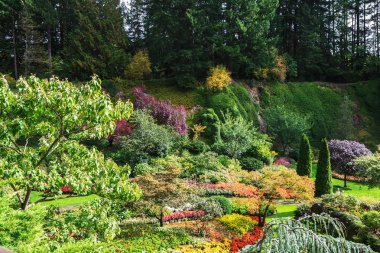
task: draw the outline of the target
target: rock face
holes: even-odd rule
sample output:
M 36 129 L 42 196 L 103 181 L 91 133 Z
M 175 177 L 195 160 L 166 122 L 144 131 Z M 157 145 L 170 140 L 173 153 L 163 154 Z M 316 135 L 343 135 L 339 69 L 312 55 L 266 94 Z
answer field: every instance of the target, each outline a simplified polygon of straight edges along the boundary
M 0 253 L 13 253 L 13 252 L 5 248 L 0 246 Z

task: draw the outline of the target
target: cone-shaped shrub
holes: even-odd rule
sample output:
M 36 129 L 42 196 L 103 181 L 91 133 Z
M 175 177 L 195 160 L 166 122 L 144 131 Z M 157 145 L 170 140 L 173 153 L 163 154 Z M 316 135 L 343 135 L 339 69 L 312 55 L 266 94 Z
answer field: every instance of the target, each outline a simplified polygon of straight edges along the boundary
M 332 180 L 332 176 L 330 158 L 330 153 L 328 147 L 328 143 L 326 139 L 323 139 L 321 143 L 321 144 L 318 163 L 317 168 L 316 178 L 315 185 L 315 196 L 318 197 L 325 194 L 331 194 L 333 189 Z
M 309 140 L 306 134 L 303 134 L 301 138 L 299 153 L 297 168 L 297 174 L 301 176 L 306 176 L 311 177 L 312 165 L 312 152 Z

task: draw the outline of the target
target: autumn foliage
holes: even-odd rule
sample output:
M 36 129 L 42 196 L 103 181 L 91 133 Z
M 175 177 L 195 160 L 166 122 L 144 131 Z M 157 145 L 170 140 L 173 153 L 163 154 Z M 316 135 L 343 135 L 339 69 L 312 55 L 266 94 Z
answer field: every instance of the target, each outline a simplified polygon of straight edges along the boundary
M 141 80 L 152 72 L 150 59 L 148 53 L 144 51 L 138 51 L 133 57 L 125 72 L 127 78 L 134 80 Z
M 206 88 L 209 90 L 221 90 L 228 86 L 231 82 L 231 73 L 224 66 L 220 65 L 217 66 L 211 69 L 210 74 L 206 81 Z

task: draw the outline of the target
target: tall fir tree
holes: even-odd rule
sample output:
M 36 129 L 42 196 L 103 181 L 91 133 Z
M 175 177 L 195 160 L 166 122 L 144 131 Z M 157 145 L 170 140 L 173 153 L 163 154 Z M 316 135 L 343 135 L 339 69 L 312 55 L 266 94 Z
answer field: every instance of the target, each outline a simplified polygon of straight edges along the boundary
M 321 142 L 319 157 L 317 168 L 316 178 L 315 185 L 315 197 L 319 197 L 325 194 L 330 194 L 333 192 L 332 177 L 331 167 L 330 156 L 327 139 L 324 138 Z
M 301 138 L 298 161 L 297 166 L 297 174 L 301 176 L 306 176 L 311 177 L 312 167 L 312 163 L 313 155 L 308 136 L 304 133 Z

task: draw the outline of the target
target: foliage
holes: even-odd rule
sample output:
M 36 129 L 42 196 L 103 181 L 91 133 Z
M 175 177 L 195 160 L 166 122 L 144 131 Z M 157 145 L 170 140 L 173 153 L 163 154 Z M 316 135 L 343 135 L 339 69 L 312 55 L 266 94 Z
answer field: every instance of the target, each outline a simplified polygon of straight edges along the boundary
M 262 169 L 264 165 L 263 162 L 253 157 L 244 157 L 238 160 L 240 161 L 242 167 L 247 170 L 249 171 L 256 170 L 260 170 Z
M 61 81 L 55 78 L 44 81 L 32 76 L 28 79 L 20 79 L 17 83 L 17 90 L 11 90 L 4 79 L 0 80 L 1 84 L 0 101 L 0 138 L 1 142 L 0 149 L 1 156 L 0 169 L 0 177 L 8 183 L 16 193 L 22 209 L 26 209 L 29 202 L 30 195 L 33 190 L 42 191 L 48 188 L 52 194 L 62 194 L 61 187 L 68 186 L 75 192 L 79 194 L 86 194 L 97 193 L 105 196 L 123 198 L 126 202 L 139 197 L 139 190 L 135 184 L 130 184 L 128 180 L 129 171 L 124 167 L 118 167 L 112 160 L 105 160 L 104 156 L 94 148 L 90 149 L 78 142 L 86 138 L 97 138 L 106 137 L 109 132 L 113 132 L 115 126 L 113 122 L 122 118 L 128 118 L 133 110 L 131 104 L 118 101 L 115 105 L 111 102 L 109 97 L 102 92 L 99 79 L 95 77 L 89 83 L 79 86 L 67 81 Z
M 152 115 L 159 123 L 164 124 L 173 128 L 177 132 L 181 135 L 187 135 L 188 129 L 186 122 L 187 111 L 184 106 L 173 106 L 170 102 L 166 101 L 161 101 L 150 95 L 146 93 L 144 87 L 140 86 L 141 87 L 137 87 L 133 90 L 133 94 L 135 98 L 134 103 L 135 108 L 140 109 L 149 109 Z
M 252 215 L 257 214 L 260 210 L 259 211 L 261 200 L 257 197 L 242 198 L 238 198 L 234 197 L 236 198 L 232 198 L 232 207 L 233 213 L 237 213 L 245 215 Z
M 271 139 L 267 136 L 269 135 L 262 134 L 258 134 L 258 136 L 254 138 L 249 149 L 246 154 L 243 155 L 246 157 L 253 157 L 259 160 L 268 165 L 272 164 L 277 153 L 276 152 L 271 150 L 272 146 Z
M 233 231 L 237 232 L 239 235 L 243 235 L 252 229 L 253 229 L 257 222 L 248 217 L 238 214 L 227 214 L 218 219 L 220 220 L 219 221 Z
M 200 177 L 203 175 L 207 174 L 207 172 L 216 172 L 221 170 L 225 167 L 223 165 L 219 160 L 217 154 L 213 152 L 206 152 L 198 155 L 194 155 L 184 156 L 184 170 L 182 176 L 185 177 Z
M 286 80 L 287 68 L 287 64 L 286 60 L 284 56 L 276 56 L 273 67 L 270 71 L 270 73 L 273 79 L 276 80 L 283 82 Z
M 133 128 L 131 124 L 125 119 L 120 119 L 122 120 L 118 120 L 115 122 L 116 126 L 115 130 L 114 130 L 113 134 L 109 134 L 107 138 L 111 145 L 116 139 L 116 140 L 123 136 L 128 136 L 132 134 L 133 130 Z
M 240 197 L 253 197 L 257 196 L 258 192 L 258 191 L 257 187 L 236 182 L 233 182 L 227 183 L 220 182 L 216 184 L 205 184 L 200 186 L 201 188 L 206 189 L 218 189 L 230 192 L 234 195 Z
M 42 207 L 39 206 L 33 207 L 26 211 L 22 211 L 12 208 L 13 202 L 9 196 L 0 196 L 0 245 L 7 247 L 12 250 L 19 252 L 25 252 L 30 249 L 33 248 L 37 249 L 39 245 L 43 243 L 46 238 L 43 226 L 43 222 L 47 211 Z
M 231 73 L 224 66 L 220 65 L 215 67 L 210 70 L 210 74 L 206 81 L 206 86 L 208 90 L 222 90 L 230 84 L 232 79 L 231 78 Z
M 199 124 L 196 124 L 191 128 L 194 134 L 193 139 L 194 140 L 195 140 L 199 139 L 200 135 L 204 132 L 207 127 Z
M 137 177 L 132 180 L 139 185 L 143 192 L 142 202 L 137 203 L 137 208 L 141 208 L 145 214 L 152 216 L 158 219 L 160 223 L 160 226 L 163 226 L 163 219 L 166 207 L 178 207 L 186 202 L 189 192 L 188 188 L 179 178 L 183 167 L 174 160 L 167 159 L 163 161 L 162 169 L 154 173 Z
M 176 249 L 182 253 L 216 253 L 214 252 L 223 253 L 229 253 L 230 251 L 230 241 L 228 240 L 224 240 L 223 242 L 215 241 L 207 242 L 201 245 L 195 245 L 197 246 L 191 245 L 181 246 Z
M 141 80 L 152 73 L 151 64 L 149 56 L 149 54 L 145 51 L 139 50 L 141 51 L 136 52 L 133 56 L 125 71 L 125 75 L 126 75 L 128 79 L 137 80 Z
M 223 90 L 216 93 L 209 94 L 205 92 L 203 95 L 205 102 L 205 107 L 213 109 L 214 111 L 221 120 L 224 114 L 231 113 L 233 117 L 238 117 L 240 116 L 249 121 L 256 124 L 258 121 L 257 109 L 255 105 L 252 100 L 251 95 L 244 85 L 240 83 L 234 83 Z
M 369 182 L 375 184 L 379 183 L 380 177 L 380 147 L 378 152 L 377 152 L 372 156 L 363 156 L 355 159 L 354 161 L 355 167 L 359 172 L 360 175 L 365 177 Z
M 321 196 L 321 202 L 325 207 L 340 210 L 338 211 L 352 212 L 356 210 L 357 208 L 358 203 L 357 199 L 351 196 L 347 196 L 340 194 L 327 194 Z
M 378 211 L 368 211 L 370 212 L 365 212 L 362 217 L 362 220 L 364 224 L 365 225 L 373 232 L 378 235 L 380 232 L 380 212 Z
M 332 181 L 331 167 L 330 160 L 330 154 L 327 140 L 323 139 L 321 142 L 320 148 L 319 157 L 317 168 L 316 178 L 315 185 L 315 197 L 319 197 L 325 194 L 331 194 L 333 190 Z
M 193 140 L 185 145 L 184 148 L 190 152 L 191 153 L 197 155 L 204 153 L 208 151 L 209 151 L 209 147 L 205 142 L 198 140 Z
M 290 253 L 303 252 L 303 251 L 315 253 L 324 252 L 342 252 L 346 251 L 355 252 L 375 252 L 367 246 L 351 242 L 344 239 L 344 228 L 341 222 L 326 215 L 314 215 L 301 218 L 298 220 L 288 219 L 276 219 L 271 221 L 264 229 L 264 237 L 255 244 L 245 248 L 241 252 L 270 252 L 274 251 L 281 253 Z
M 224 214 L 231 214 L 233 207 L 230 199 L 223 196 L 213 196 L 210 198 L 218 202 L 222 209 Z
M 200 123 L 206 127 L 204 134 L 205 137 L 211 139 L 212 141 L 216 141 L 220 139 L 220 126 L 219 122 L 220 120 L 218 116 L 212 108 L 208 108 L 201 114 L 200 119 Z
M 205 212 L 202 210 L 196 210 L 194 211 L 183 211 L 175 212 L 169 215 L 164 216 L 163 219 L 164 222 L 170 222 L 178 220 L 189 219 L 196 219 L 200 218 L 205 215 Z
M 286 154 L 292 149 L 294 149 L 301 135 L 308 132 L 311 128 L 310 117 L 293 111 L 287 107 L 281 106 L 277 106 L 265 111 L 265 117 L 267 124 L 269 133 L 273 135 L 278 145 L 282 148 L 282 152 Z
M 372 155 L 372 152 L 366 148 L 364 144 L 359 143 L 355 141 L 341 140 L 330 140 L 329 143 L 329 147 L 331 158 L 331 164 L 333 168 L 339 172 L 343 172 L 346 175 L 351 175 L 355 174 L 355 165 L 351 163 L 357 158 L 363 156 L 368 156 Z
M 308 135 L 303 134 L 301 140 L 301 144 L 300 144 L 298 161 L 297 166 L 297 171 L 298 175 L 311 177 L 313 155 L 309 140 L 307 136 Z
M 146 110 L 136 110 L 134 113 L 130 121 L 134 128 L 134 130 L 130 136 L 121 140 L 122 149 L 119 151 L 124 154 L 128 162 L 129 162 L 133 165 L 143 162 L 149 162 L 152 157 L 162 157 L 167 155 L 170 153 L 173 146 L 176 135 L 171 129 L 157 124 L 151 115 Z
M 50 209 L 50 218 L 46 228 L 49 238 L 54 238 L 54 241 L 61 243 L 80 240 L 90 239 L 95 242 L 100 241 L 110 241 L 120 234 L 121 230 L 119 226 L 120 220 L 127 218 L 128 214 L 127 212 L 120 203 L 114 203 L 105 199 L 100 199 L 90 203 L 92 204 L 82 206 L 77 210 L 62 212 L 55 208 Z

